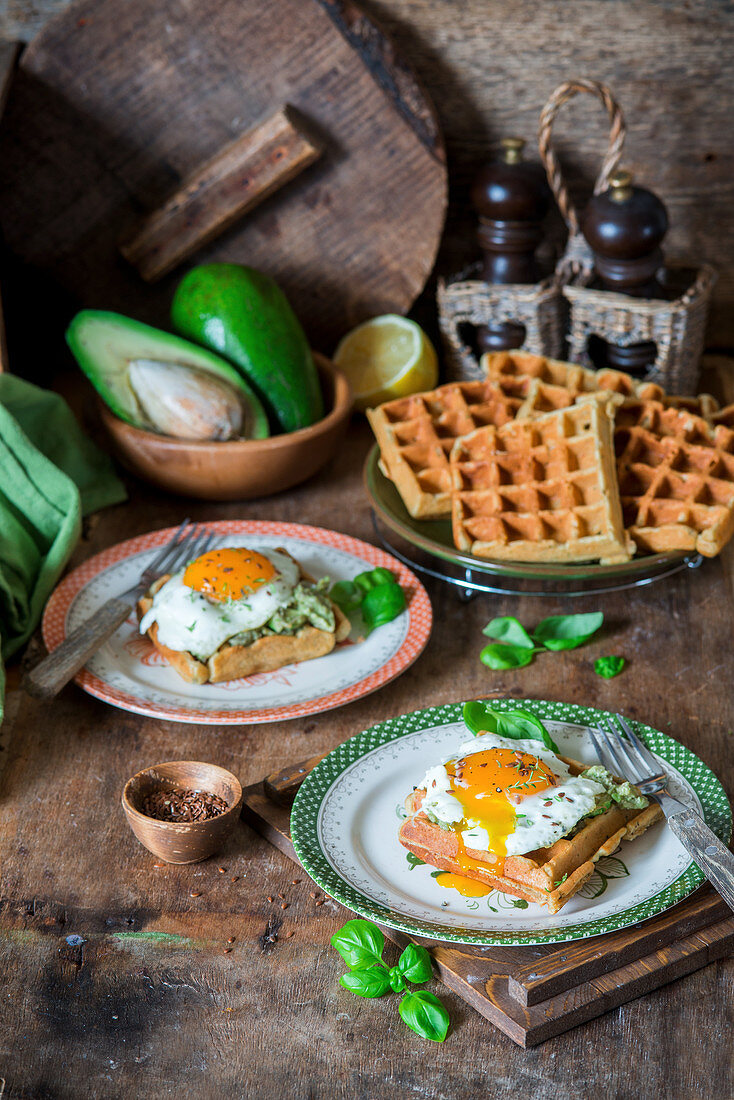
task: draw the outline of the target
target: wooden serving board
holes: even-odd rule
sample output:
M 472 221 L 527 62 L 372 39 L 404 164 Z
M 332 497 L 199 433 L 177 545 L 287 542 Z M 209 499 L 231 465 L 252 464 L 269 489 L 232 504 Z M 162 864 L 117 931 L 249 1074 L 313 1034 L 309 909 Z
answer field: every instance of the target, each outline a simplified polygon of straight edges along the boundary
M 358 322 L 377 313 L 408 311 L 432 269 L 444 221 L 448 188 L 444 150 L 432 105 L 381 30 L 348 0 L 275 0 L 268 4 L 231 0 L 184 4 L 174 0 L 76 0 L 35 38 L 22 57 L 0 133 L 0 221 L 11 252 L 71 295 L 79 306 L 116 310 L 165 327 L 180 268 L 149 286 L 117 250 L 195 172 L 284 103 L 295 109 L 322 149 L 320 159 L 192 257 L 189 262 L 235 261 L 267 271 L 281 284 L 317 349 L 332 354 L 336 340 Z
M 521 1047 L 531 1047 L 703 966 L 734 951 L 734 916 L 715 891 L 706 884 L 682 903 L 660 915 L 637 926 L 584 941 L 545 946 L 484 948 L 447 944 L 410 936 L 384 926 L 383 933 L 401 947 L 412 940 L 429 947 L 442 981 Z M 288 857 L 298 863 L 291 841 L 289 804 L 303 780 L 322 757 L 313 757 L 245 789 L 242 819 Z

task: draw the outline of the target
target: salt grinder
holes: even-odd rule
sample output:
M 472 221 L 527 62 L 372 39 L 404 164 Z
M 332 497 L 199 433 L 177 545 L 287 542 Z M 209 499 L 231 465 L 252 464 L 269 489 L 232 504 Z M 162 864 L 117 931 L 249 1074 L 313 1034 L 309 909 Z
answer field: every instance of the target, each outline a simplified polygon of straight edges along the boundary
M 587 206 L 581 225 L 582 232 L 594 254 L 594 263 L 599 286 L 603 289 L 640 298 L 662 298 L 666 296 L 657 279 L 657 274 L 664 262 L 660 245 L 668 227 L 667 211 L 661 200 L 650 191 L 632 184 L 632 174 L 618 169 L 611 178 L 608 190 L 592 197 Z M 655 361 L 656 345 L 651 341 L 625 346 L 603 341 L 604 348 L 597 365 L 638 373 Z
M 476 178 L 471 191 L 471 201 L 479 217 L 478 242 L 484 253 L 483 278 L 490 284 L 535 284 L 545 275 L 536 259 L 535 252 L 542 238 L 541 223 L 549 207 L 550 193 L 542 167 L 523 161 L 524 138 L 508 137 L 501 141 L 502 153 L 500 159 L 482 168 Z M 525 338 L 525 327 L 513 321 L 478 327 L 477 340 L 480 352 L 505 350 L 521 347 Z

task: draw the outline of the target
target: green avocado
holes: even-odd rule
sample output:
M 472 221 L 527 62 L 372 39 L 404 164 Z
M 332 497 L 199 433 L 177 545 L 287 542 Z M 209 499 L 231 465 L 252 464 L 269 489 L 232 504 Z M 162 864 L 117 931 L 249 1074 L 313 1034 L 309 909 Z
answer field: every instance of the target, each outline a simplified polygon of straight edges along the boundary
M 196 267 L 185 276 L 177 288 L 172 305 L 172 322 L 177 331 L 232 361 L 256 390 L 267 409 L 274 427 L 287 433 L 308 426 L 325 416 L 318 376 L 306 337 L 284 294 L 272 278 L 251 268 L 232 263 L 215 263 Z
M 182 338 L 113 312 L 84 310 L 74 317 L 66 332 L 67 342 L 79 365 L 113 413 L 121 419 L 137 427 L 150 428 L 152 423 L 131 383 L 131 363 L 152 367 L 180 367 L 195 372 L 194 378 L 211 376 L 227 383 L 242 405 L 242 437 L 256 439 L 266 438 L 269 434 L 268 419 L 260 400 L 235 368 L 218 356 Z

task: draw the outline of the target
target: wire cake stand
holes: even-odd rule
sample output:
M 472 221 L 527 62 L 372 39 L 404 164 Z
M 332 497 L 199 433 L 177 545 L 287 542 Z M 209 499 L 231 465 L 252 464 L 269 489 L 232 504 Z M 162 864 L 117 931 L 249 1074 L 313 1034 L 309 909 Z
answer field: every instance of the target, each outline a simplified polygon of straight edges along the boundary
M 453 544 L 450 520 L 415 520 L 407 511 L 399 494 L 392 483 L 379 469 L 379 448 L 374 445 L 367 458 L 364 470 L 364 481 L 371 507 L 374 530 L 380 542 L 390 553 L 421 574 L 441 580 L 456 587 L 462 599 L 468 600 L 480 593 L 499 595 L 582 596 L 646 586 L 684 571 L 698 569 L 705 561 L 699 553 L 678 551 L 640 556 L 619 564 L 605 565 L 590 563 L 566 564 L 507 562 L 482 559 L 458 551 Z

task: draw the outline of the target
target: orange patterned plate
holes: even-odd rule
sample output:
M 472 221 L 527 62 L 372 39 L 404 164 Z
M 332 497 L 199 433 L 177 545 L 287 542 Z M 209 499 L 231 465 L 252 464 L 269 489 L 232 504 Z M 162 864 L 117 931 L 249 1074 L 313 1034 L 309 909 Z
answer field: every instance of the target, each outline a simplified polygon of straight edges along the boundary
M 203 724 L 244 724 L 279 721 L 319 713 L 359 699 L 394 679 L 417 659 L 429 639 L 433 615 L 428 595 L 417 577 L 399 561 L 368 543 L 333 531 L 299 524 L 261 521 L 218 521 L 207 525 L 220 535 L 220 546 L 245 545 L 254 549 L 284 546 L 316 579 L 327 576 L 336 582 L 378 565 L 390 568 L 406 591 L 409 606 L 399 617 L 362 640 L 363 627 L 358 619 L 349 637 L 327 656 L 221 684 L 189 685 L 171 669 L 145 636 L 140 636 L 134 613 L 76 676 L 76 682 L 88 693 L 122 709 L 164 719 Z M 41 628 L 49 652 L 106 600 L 127 590 L 139 577 L 156 550 L 172 536 L 174 527 L 127 540 L 87 560 L 56 588 L 47 605 Z

